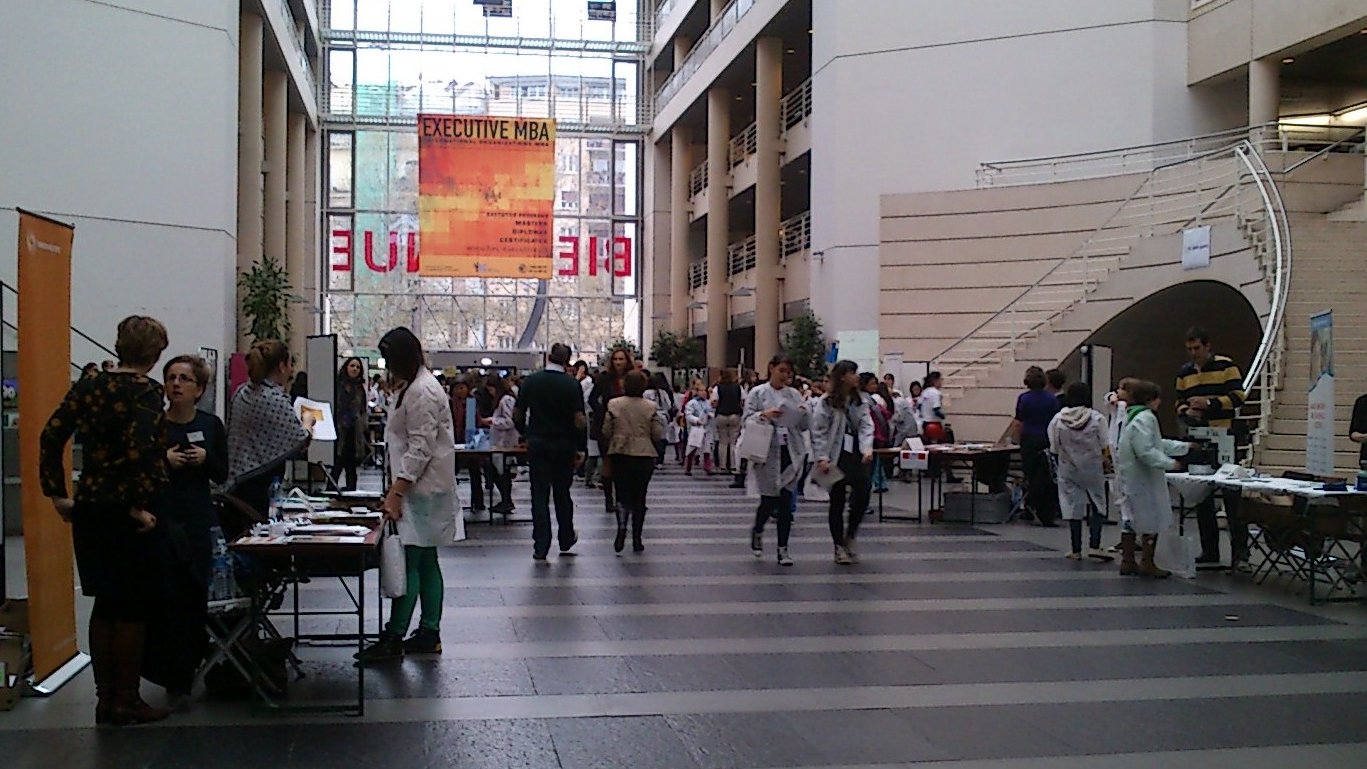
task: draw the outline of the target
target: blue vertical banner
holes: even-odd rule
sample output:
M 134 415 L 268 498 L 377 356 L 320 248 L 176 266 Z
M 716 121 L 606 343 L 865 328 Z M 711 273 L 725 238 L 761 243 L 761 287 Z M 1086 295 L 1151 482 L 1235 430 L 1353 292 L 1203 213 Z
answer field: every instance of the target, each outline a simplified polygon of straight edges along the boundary
M 1307 473 L 1326 477 L 1334 474 L 1335 405 L 1333 331 L 1333 311 L 1326 311 L 1310 316 L 1311 333 L 1306 462 Z
M 612 21 L 616 21 L 616 4 L 615 0 L 588 0 L 588 13 L 587 18 L 591 21 L 597 20 Z

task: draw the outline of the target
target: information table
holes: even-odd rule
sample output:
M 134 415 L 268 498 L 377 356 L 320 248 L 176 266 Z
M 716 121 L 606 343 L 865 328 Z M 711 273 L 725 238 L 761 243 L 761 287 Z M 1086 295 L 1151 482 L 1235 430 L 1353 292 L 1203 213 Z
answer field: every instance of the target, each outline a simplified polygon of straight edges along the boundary
M 1278 573 L 1308 582 L 1309 603 L 1316 604 L 1316 584 L 1322 578 L 1330 593 L 1339 588 L 1349 593 L 1346 597 L 1325 597 L 1326 601 L 1362 600 L 1367 594 L 1359 594 L 1356 585 L 1367 575 L 1364 548 L 1367 537 L 1367 493 L 1349 489 L 1337 491 L 1326 490 L 1320 481 L 1263 476 L 1242 478 L 1223 471 L 1212 475 L 1195 475 L 1185 472 L 1167 474 L 1167 481 L 1175 497 L 1180 522 L 1190 511 L 1217 491 L 1222 492 L 1230 533 L 1234 560 L 1256 552 L 1263 560 L 1251 571 L 1258 584 Z M 1258 498 L 1293 498 L 1291 506 L 1260 503 Z M 1252 523 L 1246 543 L 1237 543 L 1235 531 L 1241 532 Z
M 355 634 L 297 637 L 301 639 L 354 640 L 359 653 L 367 640 L 365 629 L 365 580 L 367 571 L 378 566 L 378 525 L 362 534 L 341 533 L 340 529 L 353 528 L 341 523 L 324 526 L 294 526 L 283 536 L 246 536 L 229 545 L 232 551 L 249 557 L 262 568 L 263 579 L 250 597 L 250 621 L 252 629 L 276 635 L 270 620 L 271 607 L 280 605 L 287 590 L 291 587 L 295 589 L 294 615 L 297 629 L 299 616 L 354 616 L 357 620 Z M 280 696 L 271 696 L 271 688 L 259 686 L 266 673 L 254 663 L 246 673 L 261 677 L 252 683 L 265 708 L 272 711 L 295 713 L 340 713 L 359 716 L 365 714 L 364 666 L 356 665 L 357 685 L 355 703 L 287 705 Z M 298 589 L 314 579 L 335 577 L 341 580 L 353 605 L 350 609 L 299 611 Z M 346 582 L 354 578 L 358 585 L 354 593 Z
M 978 492 L 979 467 L 984 461 L 1005 459 L 1009 463 L 1011 455 L 1019 451 L 1019 447 L 1011 445 L 975 444 L 935 444 L 924 447 L 929 455 L 928 469 L 917 474 L 917 511 L 915 516 L 901 516 L 885 515 L 883 507 L 883 495 L 879 494 L 878 509 L 879 520 L 907 520 L 919 522 L 923 520 L 924 507 L 923 482 L 929 476 L 931 495 L 931 513 L 941 511 L 944 489 L 943 475 L 946 469 L 957 464 L 966 464 L 970 471 L 970 516 L 969 525 L 976 525 L 976 511 Z M 899 456 L 901 448 L 875 450 L 875 456 Z

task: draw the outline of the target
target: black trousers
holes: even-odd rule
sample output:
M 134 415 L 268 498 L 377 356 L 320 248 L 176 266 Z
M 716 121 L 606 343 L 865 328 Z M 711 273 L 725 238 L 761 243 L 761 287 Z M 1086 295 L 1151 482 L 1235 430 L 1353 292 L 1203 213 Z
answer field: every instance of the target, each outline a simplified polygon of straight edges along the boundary
M 613 475 L 612 482 L 615 487 L 617 504 L 625 511 L 635 512 L 645 510 L 649 484 L 653 476 L 655 461 L 655 457 L 632 456 L 616 454 L 610 456 Z
M 1041 524 L 1051 524 L 1058 518 L 1058 495 L 1056 485 L 1052 477 L 1047 456 L 1049 445 L 1047 437 L 1039 436 L 1024 436 L 1021 442 L 1023 470 L 1027 485 L 1027 501 Z
M 465 467 L 469 473 L 471 490 L 470 495 L 472 510 L 478 511 L 485 509 L 484 476 L 485 459 L 481 458 L 470 458 L 465 460 Z
M 778 496 L 762 496 L 756 512 L 755 522 L 752 531 L 757 534 L 762 533 L 770 517 L 777 518 L 778 540 L 778 547 L 787 548 L 793 520 L 793 491 L 782 488 Z M 788 447 L 781 448 L 780 472 L 791 466 L 792 462 Z
M 539 556 L 545 556 L 549 551 L 552 537 L 550 514 L 551 499 L 554 499 L 557 535 L 562 550 L 572 545 L 576 540 L 573 522 L 574 507 L 570 491 L 574 476 L 574 453 L 537 453 L 528 455 L 533 523 L 534 553 Z
M 355 490 L 357 486 L 357 474 L 363 453 L 361 447 L 357 445 L 355 430 L 347 429 L 339 434 L 334 453 L 333 481 L 337 482 L 345 476 L 344 490 Z
M 869 504 L 870 496 L 870 479 L 868 470 L 860 457 L 848 452 L 842 452 L 837 465 L 844 475 L 842 481 L 831 487 L 828 519 L 831 536 L 834 544 L 843 546 L 848 539 L 855 537 Z M 846 526 L 844 512 L 848 495 L 849 503 L 849 518 Z

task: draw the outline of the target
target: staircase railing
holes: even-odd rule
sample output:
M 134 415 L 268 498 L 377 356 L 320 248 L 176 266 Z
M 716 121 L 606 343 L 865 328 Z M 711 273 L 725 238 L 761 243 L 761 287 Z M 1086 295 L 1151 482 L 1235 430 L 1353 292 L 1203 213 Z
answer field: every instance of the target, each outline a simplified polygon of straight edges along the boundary
M 110 356 L 110 359 L 117 359 L 117 353 L 113 350 L 76 327 L 72 326 L 69 330 L 72 334 L 88 343 L 101 352 Z M 0 281 L 0 290 L 7 291 L 17 296 L 18 289 L 4 281 Z M 19 326 L 6 320 L 0 319 L 0 324 L 17 334 Z M 78 372 L 82 370 L 82 365 L 71 360 L 72 367 Z
M 1246 139 L 1223 147 L 1156 167 L 1136 181 L 1134 189 L 1071 253 L 1059 260 L 999 310 L 935 357 L 936 367 L 961 386 L 972 386 L 978 377 L 1010 360 L 1017 345 L 1035 336 L 1089 296 L 1116 269 L 1134 244 L 1145 238 L 1174 233 L 1203 222 L 1241 216 L 1249 206 L 1242 189 L 1244 170 L 1235 160 L 1237 147 L 1252 150 Z

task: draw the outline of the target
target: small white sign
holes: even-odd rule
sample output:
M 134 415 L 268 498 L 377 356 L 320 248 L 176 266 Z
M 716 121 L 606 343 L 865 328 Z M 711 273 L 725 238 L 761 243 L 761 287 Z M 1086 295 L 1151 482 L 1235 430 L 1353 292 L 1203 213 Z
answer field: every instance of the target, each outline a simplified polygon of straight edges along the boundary
M 1187 270 L 1201 269 L 1208 267 L 1210 263 L 1211 251 L 1210 239 L 1211 227 L 1207 225 L 1183 230 L 1182 269 Z

